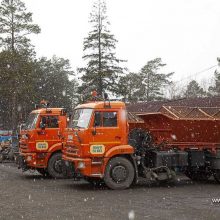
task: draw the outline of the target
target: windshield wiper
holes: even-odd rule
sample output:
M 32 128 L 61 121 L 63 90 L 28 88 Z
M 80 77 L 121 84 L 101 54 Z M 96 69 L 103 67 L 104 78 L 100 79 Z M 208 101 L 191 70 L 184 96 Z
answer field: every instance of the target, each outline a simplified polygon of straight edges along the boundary
M 79 128 L 77 129 L 84 128 L 77 125 L 76 125 L 72 127 L 75 128 Z
M 79 143 L 81 144 L 81 138 L 79 136 L 77 131 L 74 132 L 74 133 L 77 138 Z

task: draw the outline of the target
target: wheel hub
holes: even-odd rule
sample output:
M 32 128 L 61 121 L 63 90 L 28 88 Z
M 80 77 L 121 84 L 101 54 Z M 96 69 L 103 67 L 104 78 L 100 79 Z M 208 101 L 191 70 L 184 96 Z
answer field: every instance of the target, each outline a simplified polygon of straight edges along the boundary
M 127 171 L 125 167 L 120 165 L 119 166 L 115 166 L 112 170 L 112 175 L 111 175 L 113 180 L 116 182 L 121 182 L 125 180 L 127 176 Z
M 62 165 L 61 160 L 57 160 L 54 165 L 54 170 L 59 173 L 62 173 Z

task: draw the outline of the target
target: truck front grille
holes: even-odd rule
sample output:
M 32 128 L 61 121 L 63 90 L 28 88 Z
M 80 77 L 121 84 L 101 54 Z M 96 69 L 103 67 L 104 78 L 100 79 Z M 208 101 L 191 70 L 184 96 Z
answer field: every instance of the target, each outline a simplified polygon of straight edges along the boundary
M 71 157 L 79 157 L 79 151 L 78 147 L 72 146 L 67 146 L 65 147 L 64 147 L 63 151 L 66 156 Z

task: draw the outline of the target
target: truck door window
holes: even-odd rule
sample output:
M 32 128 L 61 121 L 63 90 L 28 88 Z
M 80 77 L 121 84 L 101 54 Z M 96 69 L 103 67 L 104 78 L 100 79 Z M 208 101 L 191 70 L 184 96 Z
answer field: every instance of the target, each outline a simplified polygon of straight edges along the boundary
M 101 116 L 102 116 L 100 112 L 95 112 L 95 116 L 94 127 L 98 127 L 102 126 L 102 120 Z
M 117 127 L 117 112 L 95 112 L 95 115 L 94 126 L 98 127 L 102 126 L 103 127 Z
M 59 127 L 58 120 L 58 116 L 42 116 L 41 121 L 41 123 L 45 124 L 45 128 L 57 128 Z
M 104 112 L 103 115 L 103 127 L 117 127 L 117 112 Z

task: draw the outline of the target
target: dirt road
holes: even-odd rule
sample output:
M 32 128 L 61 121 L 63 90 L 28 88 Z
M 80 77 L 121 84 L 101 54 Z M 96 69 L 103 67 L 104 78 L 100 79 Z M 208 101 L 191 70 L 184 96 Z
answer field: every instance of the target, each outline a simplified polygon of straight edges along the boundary
M 122 220 L 131 219 L 152 219 L 175 219 L 182 220 L 191 219 L 206 220 L 220 219 L 220 203 L 213 203 L 212 198 L 220 198 L 220 185 L 211 179 L 208 183 L 194 183 L 185 177 L 177 178 L 176 182 L 170 186 L 166 185 L 158 185 L 154 183 L 142 183 L 127 190 L 119 191 L 110 190 L 104 187 L 94 187 L 84 181 L 73 182 L 73 180 L 55 180 L 47 178 L 43 178 L 37 172 L 33 173 L 23 173 L 17 169 L 14 164 L 10 163 L 0 164 L 0 219 L 62 219 L 66 220 L 73 219 L 77 220 L 86 219 L 102 220 L 105 219 L 118 219 Z

